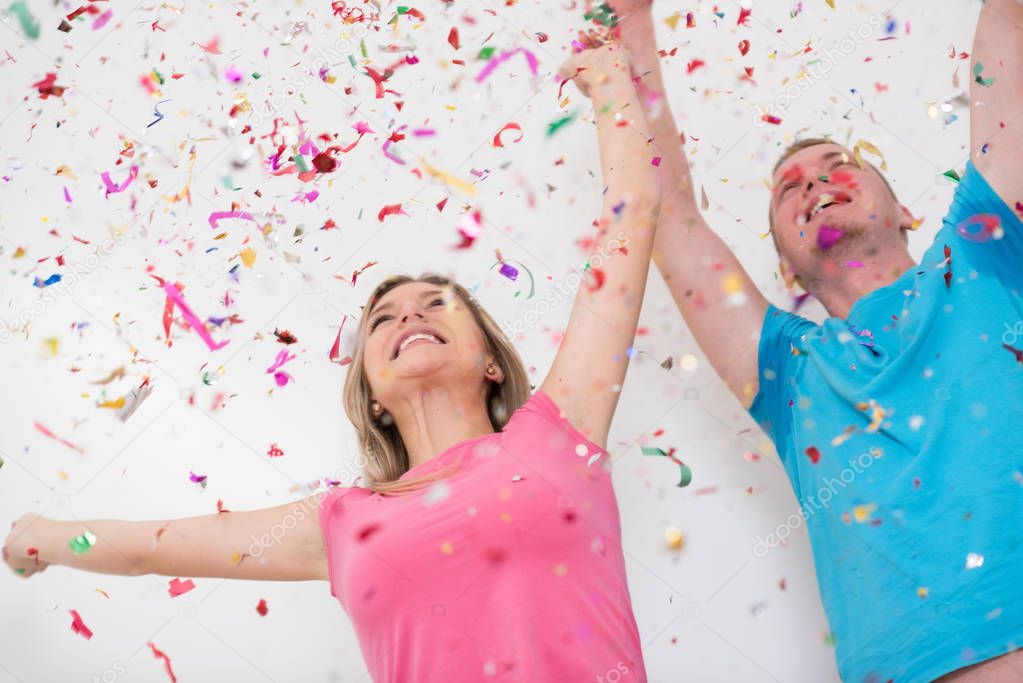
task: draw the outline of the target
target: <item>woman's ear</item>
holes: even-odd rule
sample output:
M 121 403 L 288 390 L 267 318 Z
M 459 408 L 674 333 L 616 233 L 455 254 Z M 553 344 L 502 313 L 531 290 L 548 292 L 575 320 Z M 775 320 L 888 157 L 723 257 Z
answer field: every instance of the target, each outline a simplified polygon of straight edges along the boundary
M 485 374 L 486 378 L 498 384 L 502 384 L 505 378 L 503 369 L 492 358 L 488 358 L 485 368 Z

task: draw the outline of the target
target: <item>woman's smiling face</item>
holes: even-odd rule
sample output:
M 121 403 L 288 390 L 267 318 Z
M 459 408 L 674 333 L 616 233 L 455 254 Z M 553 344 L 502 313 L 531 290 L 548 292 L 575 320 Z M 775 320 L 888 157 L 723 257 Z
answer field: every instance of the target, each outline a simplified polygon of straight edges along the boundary
M 452 289 L 427 282 L 408 282 L 395 287 L 371 304 L 363 332 L 363 363 L 373 397 L 386 407 L 408 392 L 442 387 L 451 382 L 477 381 L 483 386 L 487 356 L 483 333 L 469 308 Z

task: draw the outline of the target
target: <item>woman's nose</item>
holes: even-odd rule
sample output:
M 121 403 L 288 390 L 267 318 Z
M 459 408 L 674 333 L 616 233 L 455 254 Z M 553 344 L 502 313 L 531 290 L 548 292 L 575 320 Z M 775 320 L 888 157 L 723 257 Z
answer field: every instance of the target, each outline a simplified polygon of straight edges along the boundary
M 414 300 L 409 300 L 404 303 L 401 308 L 400 315 L 402 322 L 407 322 L 412 319 L 418 318 L 419 319 L 423 319 L 420 306 Z

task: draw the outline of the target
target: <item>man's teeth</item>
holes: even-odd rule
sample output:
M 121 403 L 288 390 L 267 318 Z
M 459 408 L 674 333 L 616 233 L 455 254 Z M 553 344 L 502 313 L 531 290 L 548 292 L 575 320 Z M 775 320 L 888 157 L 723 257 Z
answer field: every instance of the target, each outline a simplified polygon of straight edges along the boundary
M 399 353 L 415 340 L 428 340 L 434 343 L 440 344 L 441 342 L 436 336 L 422 333 L 417 333 L 405 339 L 400 346 L 398 351 Z

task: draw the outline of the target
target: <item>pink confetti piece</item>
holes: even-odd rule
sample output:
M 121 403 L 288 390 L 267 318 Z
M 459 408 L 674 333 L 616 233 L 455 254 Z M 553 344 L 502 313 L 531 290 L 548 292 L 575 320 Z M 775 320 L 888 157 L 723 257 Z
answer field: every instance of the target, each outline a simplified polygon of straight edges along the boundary
M 93 632 L 86 626 L 78 612 L 73 609 L 69 611 L 72 616 L 72 620 L 71 629 L 73 632 L 82 636 L 89 641 L 93 636 Z
M 112 17 L 113 13 L 112 9 L 108 9 L 107 11 L 103 13 L 95 19 L 92 25 L 92 30 L 98 30 L 105 26 Z
M 817 245 L 820 250 L 826 251 L 832 248 L 841 238 L 844 234 L 843 230 L 837 228 L 833 228 L 829 226 L 821 225 L 818 232 L 817 239 Z
M 230 218 L 238 218 L 255 222 L 257 222 L 255 218 L 249 212 L 239 211 L 220 211 L 218 212 L 212 212 L 208 218 L 211 228 L 217 228 L 219 220 Z
M 267 368 L 266 373 L 274 373 L 274 378 L 277 385 L 281 387 L 285 386 L 291 378 L 286 372 L 278 370 L 281 366 L 290 361 L 295 359 L 296 355 L 289 353 L 287 349 L 282 349 L 277 355 L 275 361 L 271 367 Z
M 498 66 L 507 61 L 517 53 L 521 53 L 525 56 L 529 68 L 532 74 L 536 75 L 538 67 L 538 62 L 534 54 L 524 48 L 516 48 L 516 49 L 504 52 L 499 55 L 492 57 L 476 77 L 476 81 L 480 83 L 490 76 Z
M 163 659 L 165 665 L 165 669 L 172 683 L 176 683 L 177 679 L 172 669 L 170 658 L 163 652 L 155 647 L 154 643 L 150 642 L 146 644 L 148 645 L 156 658 Z
M 227 345 L 230 341 L 216 342 L 206 329 L 204 324 L 199 319 L 191 310 L 185 301 L 179 289 L 173 283 L 164 283 L 163 288 L 166 293 L 168 298 L 176 304 L 182 315 L 192 328 L 203 340 L 212 352 Z
M 100 175 L 106 187 L 105 197 L 112 193 L 119 193 L 125 190 L 138 175 L 139 169 L 138 165 L 133 165 L 130 169 L 128 177 L 124 182 L 119 185 L 113 183 L 109 172 L 105 171 Z
M 66 186 L 65 185 L 63 189 L 65 201 L 70 204 L 71 202 L 72 204 L 72 199 Z
M 63 445 L 79 453 L 84 455 L 84 449 L 65 439 L 57 435 L 39 422 L 37 421 L 33 424 L 37 430 L 46 436 L 57 441 Z
M 182 581 L 177 577 L 169 582 L 169 594 L 171 598 L 177 597 L 194 589 L 195 585 L 193 581 L 189 579 Z

